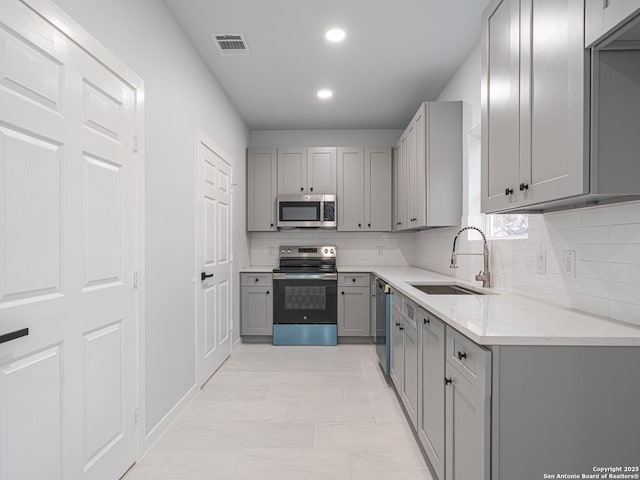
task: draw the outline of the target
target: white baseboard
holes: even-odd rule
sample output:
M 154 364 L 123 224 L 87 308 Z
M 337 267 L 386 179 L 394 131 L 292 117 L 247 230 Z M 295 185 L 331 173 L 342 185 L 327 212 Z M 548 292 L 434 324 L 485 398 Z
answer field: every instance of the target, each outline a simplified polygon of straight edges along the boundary
M 144 440 L 139 451 L 142 452 L 139 457 L 138 461 L 142 459 L 149 451 L 176 418 L 182 412 L 198 393 L 197 385 L 194 384 L 185 394 L 169 411 L 144 437 Z

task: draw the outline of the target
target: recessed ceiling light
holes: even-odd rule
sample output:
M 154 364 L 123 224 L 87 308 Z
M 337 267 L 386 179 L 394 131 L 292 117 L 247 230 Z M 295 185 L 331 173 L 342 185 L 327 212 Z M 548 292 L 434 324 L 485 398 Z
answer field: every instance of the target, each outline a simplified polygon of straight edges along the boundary
M 333 96 L 333 92 L 331 90 L 327 89 L 322 89 L 317 92 L 318 99 L 319 98 L 325 100 L 330 98 Z
M 346 37 L 346 34 L 344 30 L 340 29 L 332 29 L 328 31 L 327 31 L 325 36 L 328 41 L 333 42 L 339 42 L 343 41 Z

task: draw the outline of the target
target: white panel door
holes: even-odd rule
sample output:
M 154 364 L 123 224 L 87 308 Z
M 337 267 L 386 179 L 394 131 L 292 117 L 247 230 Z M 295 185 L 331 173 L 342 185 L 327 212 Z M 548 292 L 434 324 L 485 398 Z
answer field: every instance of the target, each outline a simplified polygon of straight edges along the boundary
M 0 336 L 27 328 L 29 335 L 0 344 L 0 480 L 33 479 L 76 479 L 111 480 L 120 477 L 136 459 L 136 292 L 133 285 L 134 243 L 136 156 L 131 147 L 136 118 L 136 92 L 134 88 L 18 0 L 0 0 L 0 235 Z
M 198 363 L 197 368 L 199 385 L 203 385 L 230 355 L 231 351 L 231 209 L 231 166 L 220 156 L 206 139 L 201 138 L 198 147 L 198 182 L 199 192 L 197 200 L 197 264 L 199 271 L 197 294 L 197 319 Z

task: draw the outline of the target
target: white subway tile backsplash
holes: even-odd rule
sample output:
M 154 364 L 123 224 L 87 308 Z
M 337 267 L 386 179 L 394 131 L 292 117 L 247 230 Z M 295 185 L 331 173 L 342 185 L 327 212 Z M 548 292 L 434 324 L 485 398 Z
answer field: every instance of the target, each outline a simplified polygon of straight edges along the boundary
M 640 325 L 640 201 L 540 215 L 529 215 L 529 238 L 516 240 L 490 240 L 491 266 L 494 286 L 505 291 L 522 294 L 567 307 Z M 454 271 L 448 268 L 452 242 L 458 228 L 447 228 L 416 233 L 413 260 L 416 266 L 451 275 L 464 280 L 473 281 L 478 271 L 482 269 L 482 257 L 459 257 L 460 268 Z M 563 252 L 569 250 L 576 251 L 576 276 L 564 274 L 561 267 Z M 459 240 L 459 251 L 481 252 L 479 241 L 469 241 L 463 234 Z M 536 252 L 546 252 L 546 274 L 536 274 Z
M 625 225 L 617 225 L 609 227 L 609 241 L 613 244 L 626 244 L 630 243 L 635 244 L 640 244 L 640 224 L 629 224 Z
M 640 223 L 640 202 L 625 203 L 627 204 L 609 205 L 582 210 L 582 226 L 608 225 Z

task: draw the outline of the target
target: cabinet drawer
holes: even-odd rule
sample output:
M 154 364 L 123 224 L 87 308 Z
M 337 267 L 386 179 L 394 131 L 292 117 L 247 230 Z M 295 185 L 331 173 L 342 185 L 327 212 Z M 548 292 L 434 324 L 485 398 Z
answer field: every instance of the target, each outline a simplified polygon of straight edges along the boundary
M 247 274 L 243 273 L 241 276 L 241 284 L 248 287 L 253 286 L 272 286 L 272 273 L 263 273 Z
M 447 337 L 446 356 L 446 360 L 477 389 L 485 395 L 490 396 L 491 390 L 491 352 L 465 337 L 453 328 L 447 327 L 446 335 Z
M 339 274 L 339 286 L 369 286 L 370 282 L 370 275 L 367 273 L 356 273 L 354 274 Z

